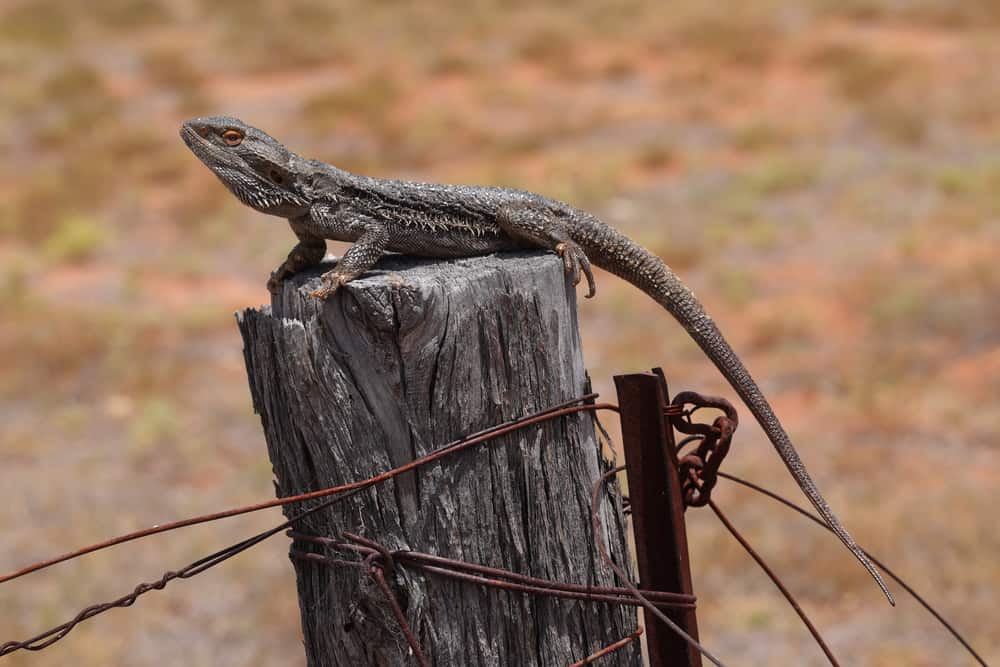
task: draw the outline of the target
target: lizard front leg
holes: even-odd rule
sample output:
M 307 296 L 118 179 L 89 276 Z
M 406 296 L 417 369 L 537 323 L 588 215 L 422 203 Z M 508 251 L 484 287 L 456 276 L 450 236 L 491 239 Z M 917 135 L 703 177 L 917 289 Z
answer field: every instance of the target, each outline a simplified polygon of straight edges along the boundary
M 567 222 L 553 213 L 526 206 L 514 206 L 505 208 L 497 215 L 497 223 L 510 236 L 527 241 L 532 244 L 555 252 L 562 258 L 565 272 L 575 286 L 579 283 L 582 275 L 586 277 L 588 285 L 587 299 L 596 295 L 596 283 L 592 273 L 590 262 L 582 248 L 571 238 Z
M 284 280 L 302 270 L 320 263 L 325 255 L 326 251 L 326 244 L 324 239 L 304 233 L 295 232 L 301 241 L 291 250 L 283 263 L 272 272 L 267 283 L 267 289 L 273 294 L 279 291 Z
M 333 269 L 321 275 L 322 286 L 310 293 L 310 296 L 321 299 L 326 299 L 333 295 L 340 287 L 362 274 L 373 266 L 384 253 L 389 239 L 388 231 L 384 224 L 373 221 L 365 223 L 364 231 L 354 244 L 346 252 Z

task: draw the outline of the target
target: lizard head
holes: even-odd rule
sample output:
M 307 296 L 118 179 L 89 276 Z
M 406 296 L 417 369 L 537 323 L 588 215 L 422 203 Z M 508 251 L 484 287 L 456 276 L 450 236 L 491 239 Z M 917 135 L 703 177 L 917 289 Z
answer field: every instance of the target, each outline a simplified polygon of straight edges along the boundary
M 180 136 L 191 150 L 222 182 L 241 202 L 261 212 L 284 217 L 294 217 L 308 210 L 309 203 L 302 193 L 294 173 L 294 162 L 301 159 L 268 134 L 233 117 L 195 117 L 184 122 L 180 130 Z

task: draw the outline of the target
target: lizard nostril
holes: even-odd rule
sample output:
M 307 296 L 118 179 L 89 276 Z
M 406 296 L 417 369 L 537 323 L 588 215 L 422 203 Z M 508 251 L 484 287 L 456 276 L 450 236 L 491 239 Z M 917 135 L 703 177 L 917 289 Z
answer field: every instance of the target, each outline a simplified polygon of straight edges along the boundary
M 206 138 L 207 138 L 209 134 L 209 130 L 208 128 L 203 126 L 196 129 L 196 131 L 201 137 Z

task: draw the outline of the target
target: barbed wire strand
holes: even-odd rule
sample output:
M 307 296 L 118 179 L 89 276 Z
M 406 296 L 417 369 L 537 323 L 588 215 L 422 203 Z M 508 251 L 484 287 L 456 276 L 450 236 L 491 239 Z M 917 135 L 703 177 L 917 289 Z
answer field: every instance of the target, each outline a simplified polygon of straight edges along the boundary
M 636 606 L 641 606 L 627 588 L 586 586 L 528 577 L 512 572 L 416 552 L 399 551 L 392 554 L 395 560 L 421 571 L 483 586 L 516 592 L 570 599 Z M 695 609 L 696 597 L 667 592 L 640 590 L 656 606 L 677 609 Z M 314 553 L 300 552 L 293 550 L 290 555 L 296 559 L 332 565 L 360 566 L 358 561 L 348 561 Z M 469 573 L 462 570 L 493 572 L 491 576 Z M 530 580 L 537 583 L 527 584 L 523 580 Z
M 62 639 L 80 623 L 114 608 L 130 607 L 140 596 L 154 590 L 162 590 L 173 579 L 187 579 L 203 572 L 293 525 L 304 518 L 358 493 L 376 484 L 423 465 L 530 425 L 578 412 L 605 409 L 618 410 L 617 406 L 609 404 L 574 405 L 583 401 L 596 399 L 597 394 L 592 393 L 508 422 L 483 430 L 444 446 L 423 457 L 386 472 L 361 481 L 308 493 L 194 518 L 124 535 L 56 558 L 34 564 L 0 579 L 1 583 L 95 551 L 153 534 L 275 506 L 340 494 L 294 516 L 281 524 L 202 558 L 177 571 L 169 571 L 156 581 L 138 585 L 132 592 L 109 602 L 92 605 L 84 609 L 71 620 L 26 640 L 6 642 L 0 646 L 0 657 L 21 650 L 41 650 Z
M 596 399 L 599 394 L 591 393 L 532 414 L 503 423 L 466 436 L 394 469 L 368 479 L 320 490 L 272 500 L 223 511 L 201 515 L 132 532 L 39 562 L 1 576 L 0 584 L 94 552 L 157 534 L 297 502 L 320 498 L 352 490 L 366 488 L 439 459 L 447 455 L 525 427 L 565 415 L 583 411 L 609 410 L 618 411 L 618 406 L 606 403 L 575 404 Z
M 602 537 L 603 529 L 599 511 L 604 486 L 611 477 L 625 469 L 625 466 L 618 466 L 607 471 L 596 481 L 593 487 L 591 497 L 591 517 L 594 537 L 601 559 L 616 575 L 642 606 L 676 633 L 718 667 L 726 666 L 689 634 L 654 605 L 632 584 L 630 576 L 619 566 L 613 562 L 607 550 Z
M 455 578 L 461 581 L 503 590 L 555 597 L 619 604 L 641 605 L 626 588 L 585 586 L 540 579 L 504 570 L 407 550 L 390 551 L 380 543 L 349 532 L 341 534 L 351 542 L 289 531 L 289 537 L 326 548 L 351 551 L 364 557 L 364 561 L 349 561 L 318 553 L 301 552 L 294 549 L 290 551 L 290 558 L 334 567 L 345 566 L 367 568 L 371 576 L 383 578 L 376 581 L 387 598 L 418 663 L 424 665 L 423 651 L 406 622 L 404 614 L 384 577 L 383 570 L 391 572 L 399 565 L 412 567 L 424 573 Z M 625 638 L 603 648 L 574 665 L 588 664 L 625 646 L 639 637 L 643 631 L 641 627 Z M 674 593 L 641 591 L 646 596 L 685 600 L 681 602 L 658 602 L 654 603 L 672 607 L 694 607 L 694 596 Z M 487 578 L 455 571 L 463 569 L 521 581 L 536 582 L 542 586 L 528 586 L 513 582 Z M 605 595 L 610 592 L 623 595 Z
M 396 620 L 405 636 L 416 661 L 420 667 L 431 667 L 419 643 L 413 633 L 395 595 L 390 588 L 385 578 L 385 574 L 382 566 L 373 560 L 369 570 L 369 575 L 374 579 L 389 603 Z
M 156 581 L 139 584 L 132 592 L 109 602 L 92 605 L 84 609 L 72 619 L 26 640 L 6 642 L 0 646 L 0 658 L 19 650 L 39 651 L 50 646 L 67 635 L 80 623 L 112 609 L 130 607 L 142 595 L 154 590 L 163 590 L 169 582 L 175 579 L 189 579 L 237 555 L 309 516 L 361 492 L 364 489 L 356 489 L 331 499 L 298 514 L 281 524 L 201 558 L 176 571 L 168 571 Z
M 945 618 L 904 580 L 890 568 L 868 551 L 863 549 L 864 553 L 880 568 L 902 587 L 952 635 L 982 667 L 990 667 L 979 654 L 949 621 Z M 808 518 L 820 526 L 831 532 L 833 531 L 822 519 L 804 508 L 776 493 L 757 484 L 733 475 L 718 471 L 719 476 L 769 497 Z
M 172 580 L 193 577 L 292 526 L 304 518 L 358 493 L 376 484 L 446 456 L 527 426 L 568 414 L 605 409 L 617 411 L 617 406 L 610 404 L 575 405 L 580 402 L 597 399 L 597 394 L 588 394 L 556 406 L 473 433 L 400 467 L 361 481 L 162 525 L 125 535 L 38 563 L 0 578 L 1 583 L 85 554 L 153 534 L 272 507 L 335 495 L 319 505 L 301 512 L 279 525 L 197 560 L 180 570 L 166 572 L 159 580 L 139 584 L 132 592 L 109 602 L 88 606 L 71 620 L 27 640 L 0 644 L 0 657 L 21 649 L 36 651 L 50 646 L 64 637 L 78 624 L 113 608 L 130 607 L 142 595 L 153 590 L 162 590 Z M 465 579 L 474 583 L 503 587 L 528 593 L 564 596 L 581 586 L 532 578 L 510 572 L 414 552 L 399 552 L 393 554 L 377 543 L 355 535 L 349 536 L 391 565 L 394 556 L 411 557 L 412 564 L 433 573 Z M 612 561 L 600 536 L 602 531 L 599 514 L 600 490 L 610 477 L 625 468 L 621 466 L 605 473 L 596 483 L 592 495 L 592 519 L 595 537 L 601 558 L 625 584 L 625 588 L 606 588 L 608 600 L 598 600 L 597 588 L 581 587 L 592 591 L 588 600 L 635 604 L 642 606 L 676 632 L 715 664 L 723 664 L 659 610 L 656 605 L 694 605 L 694 596 L 687 602 L 650 601 L 650 597 L 675 594 L 641 591 L 633 585 L 627 573 Z M 808 627 L 833 665 L 837 663 L 807 617 L 770 569 L 762 562 L 714 503 L 709 502 L 719 519 L 773 580 Z M 868 554 L 871 559 L 906 590 L 960 642 L 980 665 L 987 667 L 986 663 L 957 630 L 918 593 L 881 561 Z M 371 567 L 369 573 L 387 596 L 397 618 L 419 663 L 425 664 L 419 645 L 413 636 L 380 568 Z M 822 520 L 794 503 L 759 485 L 719 471 L 718 475 L 768 496 L 830 530 Z M 533 582 L 529 584 L 493 581 L 486 577 L 454 571 L 454 567 Z M 596 659 L 635 640 L 642 631 L 641 626 L 635 633 L 591 656 Z M 325 563 L 333 565 L 358 565 L 358 562 L 325 558 Z M 632 599 L 614 598 L 621 591 L 627 591 Z M 310 559 L 317 554 L 299 554 Z M 379 583 L 375 570 L 383 575 Z M 417 563 L 422 558 L 431 562 Z
M 580 661 L 571 664 L 569 667 L 583 667 L 592 663 L 618 650 L 639 639 L 645 630 L 640 625 L 634 632 L 624 638 L 597 651 Z
M 696 392 L 687 391 L 677 394 L 671 403 L 673 407 L 693 404 L 694 408 L 669 417 L 672 426 L 681 432 L 692 434 L 681 440 L 674 450 L 674 455 L 666 455 L 681 483 L 683 502 L 687 508 L 708 505 L 721 523 L 769 578 L 791 607 L 833 667 L 839 667 L 839 663 L 820 633 L 797 600 L 774 570 L 735 527 L 711 496 L 717 480 L 719 468 L 729 451 L 738 425 L 738 416 L 735 409 L 728 400 L 718 397 L 704 396 Z M 692 422 L 691 418 L 694 413 L 705 408 L 715 409 L 723 413 L 709 424 Z M 684 447 L 695 442 L 699 444 L 694 450 L 684 453 Z
M 721 522 L 771 580 L 782 594 L 806 627 L 833 667 L 840 667 L 837 660 L 819 632 L 794 597 L 775 573 L 732 524 L 714 501 L 709 499 L 707 504 L 713 511 Z
M 576 599 L 635 605 L 639 605 L 628 589 L 621 587 L 607 587 L 567 583 L 538 578 L 506 570 L 409 550 L 401 550 L 390 553 L 393 560 L 430 572 L 487 586 L 528 593 Z M 649 598 L 655 605 L 681 609 L 695 608 L 697 598 L 693 595 L 669 592 L 641 590 L 642 594 Z M 370 547 L 362 547 L 332 538 L 315 536 L 289 531 L 290 538 L 336 549 L 345 549 L 368 555 Z M 321 554 L 293 551 L 293 557 L 336 565 L 346 563 L 357 565 L 357 561 L 346 561 Z

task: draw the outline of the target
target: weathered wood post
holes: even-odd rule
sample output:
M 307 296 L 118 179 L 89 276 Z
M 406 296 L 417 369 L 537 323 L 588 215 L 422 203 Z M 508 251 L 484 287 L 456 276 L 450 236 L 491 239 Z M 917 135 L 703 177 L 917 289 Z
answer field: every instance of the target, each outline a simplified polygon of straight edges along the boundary
M 249 309 L 238 315 L 255 409 L 261 416 L 279 495 L 286 496 L 366 478 L 409 461 L 464 435 L 584 394 L 587 384 L 578 333 L 574 290 L 566 285 L 558 257 L 532 252 L 442 262 L 392 256 L 324 304 L 309 297 L 320 271 L 300 275 L 273 298 L 271 308 Z M 590 524 L 590 491 L 603 467 L 590 416 L 584 412 L 511 434 L 491 444 L 433 464 L 366 491 L 304 521 L 300 531 L 332 537 L 348 530 L 395 549 L 422 551 L 560 581 L 607 586 L 618 584 L 600 562 Z M 634 631 L 636 609 L 498 591 L 398 568 L 393 584 L 405 606 L 405 614 L 431 663 L 438 665 L 566 665 Z M 379 590 L 358 568 L 333 568 L 296 560 L 296 572 L 308 665 L 412 665 L 408 647 Z M 604 506 L 603 524 L 616 562 L 627 562 L 620 497 Z M 637 665 L 638 642 L 601 660 L 606 665 Z M 318 548 L 296 541 L 296 549 Z

